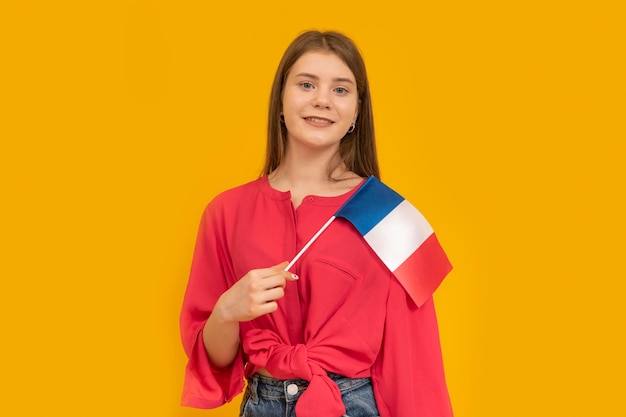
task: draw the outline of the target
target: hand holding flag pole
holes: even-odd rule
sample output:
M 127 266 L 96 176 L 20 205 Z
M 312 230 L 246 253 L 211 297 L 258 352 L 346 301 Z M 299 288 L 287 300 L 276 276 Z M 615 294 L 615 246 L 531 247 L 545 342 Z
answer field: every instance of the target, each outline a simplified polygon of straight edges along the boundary
M 351 222 L 375 253 L 400 282 L 419 308 L 429 298 L 452 268 L 451 264 L 436 237 L 432 228 L 422 214 L 404 198 L 371 175 L 365 182 L 314 235 L 285 268 L 287 272 L 311 245 L 330 225 L 339 216 Z

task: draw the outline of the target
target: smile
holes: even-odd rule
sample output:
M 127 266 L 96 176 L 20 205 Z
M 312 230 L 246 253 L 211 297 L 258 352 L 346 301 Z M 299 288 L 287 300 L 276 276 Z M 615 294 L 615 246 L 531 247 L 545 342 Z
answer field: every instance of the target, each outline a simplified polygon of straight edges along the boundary
M 309 122 L 323 124 L 330 124 L 334 123 L 334 122 L 328 119 L 313 117 L 305 117 L 304 119 Z

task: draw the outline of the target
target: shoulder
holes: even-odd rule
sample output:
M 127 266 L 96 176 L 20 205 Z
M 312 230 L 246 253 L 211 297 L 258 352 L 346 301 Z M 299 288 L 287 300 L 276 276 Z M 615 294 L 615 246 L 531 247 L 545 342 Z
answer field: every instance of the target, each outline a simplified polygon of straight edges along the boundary
M 262 177 L 246 183 L 223 191 L 214 197 L 208 206 L 236 204 L 239 204 L 247 198 L 255 195 L 261 191 L 265 178 Z
M 259 193 L 261 178 L 260 178 L 244 184 L 225 190 L 214 196 L 204 208 L 201 217 L 201 224 L 205 227 L 210 227 L 214 228 L 218 225 L 227 223 L 233 219 L 241 208 L 250 206 L 250 198 Z

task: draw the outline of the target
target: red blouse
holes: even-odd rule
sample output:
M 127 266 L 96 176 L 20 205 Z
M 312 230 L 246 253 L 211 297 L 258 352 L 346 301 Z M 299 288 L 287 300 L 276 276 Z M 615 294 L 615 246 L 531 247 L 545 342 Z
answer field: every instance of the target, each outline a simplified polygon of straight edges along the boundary
M 213 369 L 208 360 L 202 337 L 202 329 L 218 298 L 241 277 L 252 269 L 263 268 L 292 259 L 299 250 L 357 189 L 336 197 L 307 196 L 298 208 L 294 210 L 289 192 L 281 192 L 272 188 L 266 176 L 220 194 L 206 208 L 201 222 L 180 320 L 183 344 L 189 359 L 186 371 L 182 405 L 200 408 L 215 408 L 231 400 L 243 390 L 245 378 L 263 367 L 278 379 L 302 378 L 311 382 L 297 403 L 296 412 L 299 417 L 342 416 L 345 412 L 337 385 L 327 375 L 327 371 L 352 378 L 371 377 L 381 417 L 415 416 L 450 417 L 452 411 L 445 381 L 437 324 L 432 298 L 418 309 L 401 286 L 350 223 L 342 219 L 336 219 L 295 264 L 291 271 L 299 275 L 299 281 L 288 282 L 276 312 L 240 324 L 242 346 L 234 364 L 226 369 Z

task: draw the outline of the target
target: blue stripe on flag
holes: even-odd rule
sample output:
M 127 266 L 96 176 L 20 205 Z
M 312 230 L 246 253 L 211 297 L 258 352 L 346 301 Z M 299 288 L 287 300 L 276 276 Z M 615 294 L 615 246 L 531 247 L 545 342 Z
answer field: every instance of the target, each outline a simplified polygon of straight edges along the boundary
M 356 227 L 360 234 L 364 236 L 378 223 L 397 206 L 405 199 L 372 175 L 366 181 L 339 210 L 335 213 L 335 217 L 342 217 L 349 221 Z

